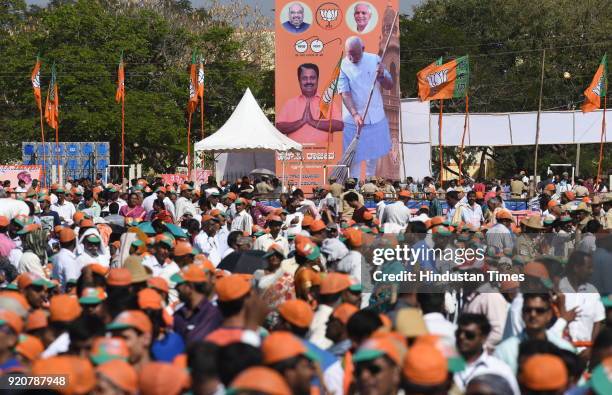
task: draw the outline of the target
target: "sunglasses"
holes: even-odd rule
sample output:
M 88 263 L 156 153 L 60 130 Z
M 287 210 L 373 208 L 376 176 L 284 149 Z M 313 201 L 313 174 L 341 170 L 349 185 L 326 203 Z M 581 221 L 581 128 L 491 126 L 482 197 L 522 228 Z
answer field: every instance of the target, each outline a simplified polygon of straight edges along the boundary
M 471 331 L 461 329 L 457 329 L 455 333 L 457 338 L 461 336 L 462 333 L 464 335 L 466 339 L 471 341 L 476 339 L 478 335 L 478 333 Z
M 549 308 L 539 307 L 523 307 L 522 311 L 524 315 L 525 314 L 529 314 L 533 312 L 534 312 L 539 315 L 541 315 L 549 311 L 550 310 Z
M 361 375 L 364 370 L 369 372 L 371 375 L 375 376 L 379 374 L 382 370 L 382 369 L 383 368 L 378 365 L 371 363 L 362 363 L 364 364 L 359 364 L 357 365 L 355 371 L 358 378 Z

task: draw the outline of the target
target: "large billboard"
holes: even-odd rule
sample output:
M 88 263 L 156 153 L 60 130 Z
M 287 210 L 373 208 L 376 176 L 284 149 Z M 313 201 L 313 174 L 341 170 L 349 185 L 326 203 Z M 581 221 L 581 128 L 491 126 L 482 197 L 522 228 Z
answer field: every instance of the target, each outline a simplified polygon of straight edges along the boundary
M 284 134 L 303 145 L 303 154 L 277 154 L 276 166 L 277 174 L 285 174 L 285 180 L 306 190 L 325 184 L 324 172 L 328 178 L 334 166 L 339 164 L 343 153 L 355 136 L 362 118 L 364 122 L 349 175 L 361 179 L 371 176 L 398 179 L 400 166 L 399 129 L 400 100 L 399 93 L 399 19 L 394 18 L 398 8 L 398 0 L 339 1 L 333 2 L 310 0 L 276 0 L 275 32 L 276 74 L 275 84 L 276 114 L 276 126 Z M 353 48 L 361 46 L 357 36 L 365 48 L 361 56 L 345 49 L 348 40 Z M 351 95 L 350 109 L 345 105 L 341 96 L 343 92 Z M 375 83 L 374 92 L 367 115 L 365 110 L 371 88 Z M 339 82 L 336 90 L 330 82 L 334 80 L 339 67 Z M 380 60 L 389 35 L 389 43 L 384 59 Z

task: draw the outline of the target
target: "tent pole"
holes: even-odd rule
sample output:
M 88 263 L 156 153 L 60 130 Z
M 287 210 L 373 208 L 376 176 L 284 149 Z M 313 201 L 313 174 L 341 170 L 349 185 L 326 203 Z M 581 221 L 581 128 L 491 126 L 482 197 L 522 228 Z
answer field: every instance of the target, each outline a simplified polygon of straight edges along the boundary
M 282 157 L 282 186 L 281 190 L 284 191 L 286 183 L 285 176 L 285 167 L 287 151 L 284 151 Z

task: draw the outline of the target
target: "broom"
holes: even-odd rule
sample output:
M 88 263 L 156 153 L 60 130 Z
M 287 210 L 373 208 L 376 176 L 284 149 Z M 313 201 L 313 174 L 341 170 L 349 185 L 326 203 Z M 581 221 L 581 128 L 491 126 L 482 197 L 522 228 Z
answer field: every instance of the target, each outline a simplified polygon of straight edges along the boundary
M 336 178 L 339 183 L 343 184 L 348 176 L 348 171 L 354 160 L 363 124 L 357 128 L 355 136 L 345 151 L 340 161 L 330 176 Z M 381 61 L 384 59 L 396 22 L 399 12 L 396 12 L 392 23 L 391 28 L 384 47 L 381 57 Z M 377 81 L 377 77 L 375 77 L 369 95 L 365 110 L 362 118 L 365 121 L 376 85 Z

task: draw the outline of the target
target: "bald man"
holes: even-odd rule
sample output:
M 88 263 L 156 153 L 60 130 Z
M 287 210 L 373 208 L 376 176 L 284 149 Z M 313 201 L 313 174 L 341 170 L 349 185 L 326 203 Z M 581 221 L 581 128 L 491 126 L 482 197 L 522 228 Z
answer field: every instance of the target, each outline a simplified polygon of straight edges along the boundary
M 309 28 L 310 24 L 304 22 L 304 9 L 302 5 L 298 3 L 294 3 L 289 6 L 288 12 L 288 20 L 283 23 L 283 27 L 289 32 L 294 34 L 301 33 L 305 31 Z
M 354 18 L 356 25 L 357 32 L 361 34 L 367 33 L 371 30 L 368 26 L 371 18 L 371 10 L 369 5 L 365 3 L 358 3 L 354 9 Z
M 381 89 L 391 90 L 394 86 L 393 79 L 382 63 L 381 59 L 378 55 L 365 52 L 364 42 L 357 35 L 347 39 L 345 47 L 346 57 L 342 60 L 338 91 L 341 95 L 343 100 L 343 119 L 344 123 L 343 146 L 345 151 L 355 136 L 359 128 L 361 128 L 360 138 L 350 171 L 351 176 L 363 179 L 361 172 L 361 162 L 366 161 L 366 177 L 370 177 L 375 175 L 377 160 L 388 153 L 391 148 L 391 142 L 389 126 L 384 110 Z M 375 85 L 370 105 L 367 114 L 364 114 L 370 92 L 374 83 Z

